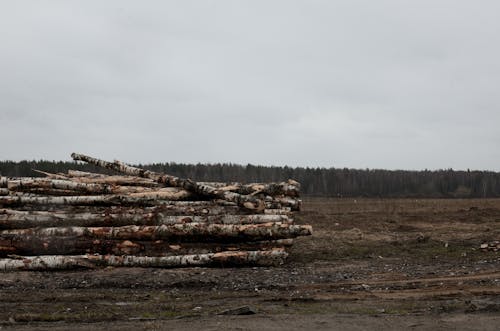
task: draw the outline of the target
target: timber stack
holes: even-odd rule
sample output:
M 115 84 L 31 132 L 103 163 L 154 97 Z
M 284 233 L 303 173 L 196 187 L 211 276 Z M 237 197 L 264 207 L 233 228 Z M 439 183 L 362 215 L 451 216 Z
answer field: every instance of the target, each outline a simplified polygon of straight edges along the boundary
M 109 162 L 84 155 L 74 153 L 71 158 L 111 170 L 117 174 L 111 175 L 70 170 L 66 173 L 54 174 L 38 171 L 46 177 L 0 178 L 0 271 L 21 270 L 49 270 L 106 267 L 162 267 L 276 265 L 283 263 L 295 238 L 312 234 L 311 226 L 293 224 L 293 213 L 300 209 L 300 184 L 294 180 L 278 183 L 256 183 L 250 184 L 232 183 L 198 182 L 127 165 L 119 161 Z

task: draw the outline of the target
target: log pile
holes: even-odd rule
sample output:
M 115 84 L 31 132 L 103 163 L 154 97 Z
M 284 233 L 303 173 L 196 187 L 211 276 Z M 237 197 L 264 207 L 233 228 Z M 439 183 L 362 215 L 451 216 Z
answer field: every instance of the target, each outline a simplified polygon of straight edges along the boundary
M 199 182 L 129 166 L 119 161 L 109 162 L 79 154 L 72 154 L 73 160 L 85 162 L 120 173 L 111 175 L 70 170 L 66 173 L 54 174 L 38 171 L 46 177 L 16 178 L 0 177 L 0 270 L 46 270 L 84 268 L 94 268 L 103 266 L 152 267 L 270 265 L 282 264 L 295 237 L 311 235 L 311 226 L 293 224 L 293 212 L 300 210 L 299 183 L 292 180 L 280 183 L 256 183 L 252 184 Z

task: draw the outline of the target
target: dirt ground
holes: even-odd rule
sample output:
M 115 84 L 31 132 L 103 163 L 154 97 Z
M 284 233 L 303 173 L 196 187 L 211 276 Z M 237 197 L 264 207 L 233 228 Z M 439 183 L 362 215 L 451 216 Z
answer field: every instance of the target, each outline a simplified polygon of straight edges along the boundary
M 303 211 L 296 218 L 298 224 L 311 224 L 314 228 L 314 236 L 297 239 L 286 265 L 273 268 L 250 268 L 128 269 L 110 268 L 101 270 L 58 272 L 20 272 L 0 274 L 0 329 L 75 330 L 155 330 L 159 329 L 200 330 L 240 330 L 255 329 L 278 330 L 302 329 L 321 330 L 385 330 L 389 329 L 432 330 L 498 330 L 500 325 L 500 252 L 479 250 L 481 243 L 500 240 L 500 199 L 472 200 L 354 199 L 319 199 L 305 199 Z M 252 315 L 223 315 L 222 312 L 244 306 L 250 307 Z

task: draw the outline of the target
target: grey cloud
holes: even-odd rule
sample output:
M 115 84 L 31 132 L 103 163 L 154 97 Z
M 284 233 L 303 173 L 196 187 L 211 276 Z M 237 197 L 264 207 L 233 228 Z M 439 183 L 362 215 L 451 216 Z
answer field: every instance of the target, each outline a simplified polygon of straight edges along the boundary
M 4 2 L 0 11 L 0 139 L 11 142 L 2 148 L 0 159 L 21 159 L 30 158 L 67 159 L 71 151 L 80 151 L 111 159 L 118 158 L 131 162 L 173 161 L 180 162 L 227 162 L 287 165 L 420 169 L 425 168 L 472 168 L 500 170 L 499 153 L 495 145 L 500 136 L 495 124 L 500 122 L 498 86 L 500 82 L 500 46 L 495 42 L 500 26 L 496 16 L 500 7 L 496 1 L 388 1 L 347 0 L 341 1 L 151 1 L 60 1 Z

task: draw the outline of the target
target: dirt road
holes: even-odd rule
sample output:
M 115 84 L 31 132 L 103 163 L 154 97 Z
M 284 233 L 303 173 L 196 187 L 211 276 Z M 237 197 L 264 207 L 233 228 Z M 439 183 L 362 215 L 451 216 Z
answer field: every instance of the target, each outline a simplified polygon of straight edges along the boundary
M 4 273 L 0 275 L 0 328 L 21 330 L 34 329 L 65 330 L 69 328 L 80 330 L 97 329 L 120 330 L 126 329 L 235 330 L 257 329 L 286 330 L 294 329 L 341 330 L 434 329 L 497 330 L 500 323 L 500 252 L 479 250 L 481 243 L 500 240 L 500 200 L 443 200 L 307 199 L 297 222 L 313 224 L 314 236 L 297 239 L 287 264 L 277 268 L 179 269 L 109 269 L 89 271 Z M 248 306 L 252 315 L 239 316 L 231 315 L 231 309 Z

